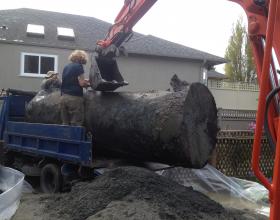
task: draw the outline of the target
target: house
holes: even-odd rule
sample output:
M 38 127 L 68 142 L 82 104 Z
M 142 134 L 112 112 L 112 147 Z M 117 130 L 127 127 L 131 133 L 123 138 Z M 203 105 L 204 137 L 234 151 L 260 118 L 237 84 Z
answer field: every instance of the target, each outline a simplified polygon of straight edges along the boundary
M 216 78 L 210 77 L 207 84 L 214 97 L 218 108 L 236 110 L 256 111 L 257 107 L 259 91 L 259 85 L 255 83 L 239 82 L 233 82 L 226 79 L 228 78 L 220 77 Z
M 209 70 L 208 73 L 208 79 L 207 83 L 208 87 L 215 98 L 216 104 L 218 109 L 219 125 L 222 130 L 246 130 L 250 129 L 250 125 L 255 122 L 256 118 L 256 112 L 258 100 L 259 91 L 259 87 L 256 83 L 234 82 L 229 81 L 225 75 L 220 73 L 213 70 Z
M 95 18 L 33 9 L 21 8 L 22 9 L 4 10 L 0 10 L 0 88 L 12 88 L 35 91 L 39 89 L 42 78 L 48 70 L 53 70 L 61 73 L 70 53 L 75 49 L 80 49 L 85 50 L 92 56 L 97 40 L 103 39 L 110 25 L 110 24 Z M 164 90 L 169 88 L 169 81 L 173 74 L 177 74 L 180 78 L 189 82 L 203 82 L 203 76 L 205 71 L 218 64 L 224 63 L 225 59 L 220 57 L 149 35 L 143 35 L 136 32 L 128 43 L 123 44 L 128 52 L 128 57 L 118 57 L 119 68 L 124 78 L 130 85 L 122 88 L 121 90 L 137 91 L 141 90 L 158 89 Z M 90 64 L 88 63 L 85 69 L 88 73 Z

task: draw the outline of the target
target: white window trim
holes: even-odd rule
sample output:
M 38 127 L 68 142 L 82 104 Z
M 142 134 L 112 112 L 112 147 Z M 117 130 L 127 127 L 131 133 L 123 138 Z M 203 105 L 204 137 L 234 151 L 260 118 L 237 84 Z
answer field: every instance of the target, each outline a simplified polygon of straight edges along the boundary
M 39 63 L 40 61 L 42 56 L 46 57 L 50 57 L 54 58 L 54 71 L 57 72 L 58 70 L 58 56 L 56 55 L 45 54 L 37 53 L 31 53 L 21 52 L 21 63 L 20 76 L 25 76 L 30 77 L 41 78 L 45 77 L 46 74 L 40 74 L 40 70 L 41 66 L 39 64 L 39 72 L 37 73 L 25 73 L 24 70 L 24 57 L 25 55 L 38 56 L 39 58 Z

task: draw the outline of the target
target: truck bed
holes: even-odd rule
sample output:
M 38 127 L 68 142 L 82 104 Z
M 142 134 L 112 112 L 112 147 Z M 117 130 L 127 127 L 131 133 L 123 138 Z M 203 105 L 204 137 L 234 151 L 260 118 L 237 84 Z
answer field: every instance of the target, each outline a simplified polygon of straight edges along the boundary
M 52 124 L 46 124 L 32 123 L 22 122 L 8 121 L 6 127 L 4 135 L 5 147 L 10 150 L 17 151 L 22 153 L 26 153 L 42 157 L 50 157 L 59 160 L 82 165 L 83 166 L 91 166 L 92 162 L 92 146 L 91 141 L 85 141 L 85 130 L 83 127 L 73 126 L 67 126 Z

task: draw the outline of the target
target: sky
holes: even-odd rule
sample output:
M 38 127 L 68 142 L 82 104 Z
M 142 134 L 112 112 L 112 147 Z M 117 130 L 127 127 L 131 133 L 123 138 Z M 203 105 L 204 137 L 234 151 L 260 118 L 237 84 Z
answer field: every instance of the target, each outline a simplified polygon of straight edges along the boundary
M 199 50 L 223 57 L 231 35 L 234 22 L 241 16 L 246 20 L 245 14 L 243 10 L 239 5 L 228 0 L 158 0 L 155 4 L 134 27 L 133 31 L 148 35 L 149 34 L 155 36 Z M 0 9 L 29 8 L 60 12 L 94 17 L 108 22 L 113 23 L 125 0 L 80 0 L 76 1 L 70 0 L 50 0 L 46 1 L 30 0 L 10 0 L 8 1 L 2 1 L 0 5 Z M 223 72 L 223 66 L 221 65 L 216 67 L 219 72 Z

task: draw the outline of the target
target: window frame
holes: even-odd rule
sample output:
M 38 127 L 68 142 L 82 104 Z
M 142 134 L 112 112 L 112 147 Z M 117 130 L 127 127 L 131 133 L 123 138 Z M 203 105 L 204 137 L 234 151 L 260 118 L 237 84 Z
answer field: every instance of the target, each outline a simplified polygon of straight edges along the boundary
M 58 70 L 58 57 L 57 55 L 45 54 L 39 53 L 35 53 L 21 52 L 21 61 L 20 76 L 25 76 L 29 77 L 42 78 L 46 76 L 46 74 L 41 74 L 41 57 L 49 57 L 54 58 L 54 71 L 57 72 Z M 38 56 L 39 58 L 38 73 L 25 73 L 24 71 L 25 57 L 26 55 L 33 56 Z

